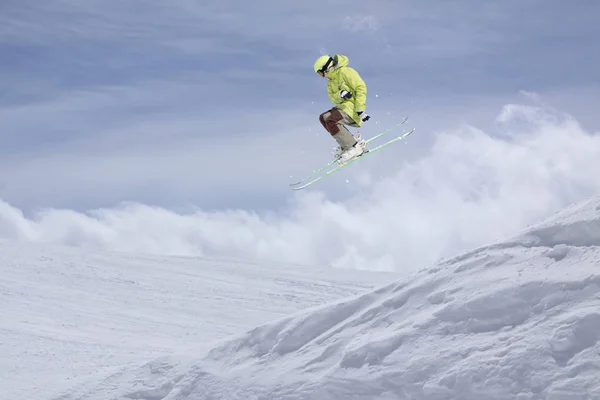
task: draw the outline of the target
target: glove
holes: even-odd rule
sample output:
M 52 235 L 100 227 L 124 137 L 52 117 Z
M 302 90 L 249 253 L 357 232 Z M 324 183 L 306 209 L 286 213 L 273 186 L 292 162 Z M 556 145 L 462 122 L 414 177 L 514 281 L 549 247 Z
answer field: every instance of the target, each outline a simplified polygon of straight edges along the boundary
M 345 90 L 341 90 L 340 93 L 340 98 L 345 99 L 350 99 L 352 97 L 352 93 Z
M 370 118 L 370 116 L 363 111 L 356 111 L 356 112 L 360 119 L 364 122 L 368 121 Z

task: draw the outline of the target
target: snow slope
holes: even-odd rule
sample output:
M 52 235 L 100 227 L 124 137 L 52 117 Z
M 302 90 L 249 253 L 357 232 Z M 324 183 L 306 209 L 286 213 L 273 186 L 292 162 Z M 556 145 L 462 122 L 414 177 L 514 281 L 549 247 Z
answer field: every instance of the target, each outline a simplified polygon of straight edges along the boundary
M 144 362 L 166 354 L 200 348 L 215 340 L 244 331 L 262 323 L 314 306 L 366 291 L 397 278 L 391 274 L 317 269 L 294 265 L 283 265 L 196 258 L 149 257 L 48 246 L 36 244 L 0 241 L 0 400 L 39 400 L 52 398 L 81 381 L 92 380 L 121 369 L 130 363 Z
M 462 254 L 379 289 L 287 316 L 224 340 L 210 350 L 158 358 L 136 369 L 121 369 L 111 376 L 83 386 L 74 387 L 59 399 L 230 400 L 303 400 L 494 399 L 599 400 L 600 393 L 600 198 L 595 198 L 569 208 L 516 237 Z

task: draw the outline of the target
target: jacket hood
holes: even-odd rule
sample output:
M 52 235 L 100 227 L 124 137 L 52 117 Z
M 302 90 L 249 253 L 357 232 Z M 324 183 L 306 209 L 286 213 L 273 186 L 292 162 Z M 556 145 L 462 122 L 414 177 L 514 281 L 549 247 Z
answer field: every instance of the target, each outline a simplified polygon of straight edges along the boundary
M 340 54 L 336 54 L 334 57 L 335 69 L 339 69 L 338 68 L 347 66 L 349 64 L 349 60 L 348 57 Z

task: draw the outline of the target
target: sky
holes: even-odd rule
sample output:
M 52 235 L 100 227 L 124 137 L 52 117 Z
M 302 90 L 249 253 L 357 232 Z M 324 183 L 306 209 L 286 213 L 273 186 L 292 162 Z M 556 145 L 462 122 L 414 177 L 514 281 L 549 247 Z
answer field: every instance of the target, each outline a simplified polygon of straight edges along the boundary
M 144 252 L 238 256 L 365 269 L 408 270 L 509 233 L 569 203 L 599 191 L 599 153 L 600 56 L 596 50 L 600 34 L 598 2 L 545 0 L 489 2 L 470 0 L 454 3 L 438 1 L 350 1 L 288 2 L 208 0 L 136 1 L 6 0 L 0 6 L 0 237 Z M 319 126 L 318 115 L 330 107 L 325 80 L 313 73 L 312 64 L 322 54 L 344 53 L 368 85 L 367 111 L 372 117 L 360 131 L 367 138 L 407 117 L 416 130 L 407 141 L 370 157 L 302 192 L 291 192 L 288 185 L 329 161 L 336 142 Z M 473 219 L 489 222 L 474 228 Z

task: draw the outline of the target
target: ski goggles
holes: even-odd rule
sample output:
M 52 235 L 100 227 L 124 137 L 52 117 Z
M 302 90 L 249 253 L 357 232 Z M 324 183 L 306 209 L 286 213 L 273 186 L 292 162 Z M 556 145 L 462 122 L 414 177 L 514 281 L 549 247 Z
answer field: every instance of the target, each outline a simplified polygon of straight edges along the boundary
M 332 57 L 329 57 L 328 61 L 326 62 L 324 66 L 317 71 L 318 74 L 322 77 L 323 77 L 330 66 L 331 64 L 334 60 Z

